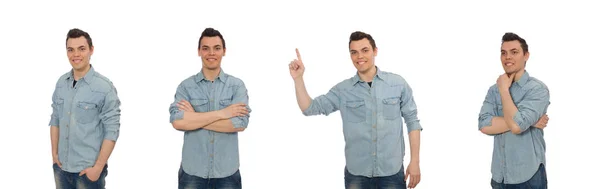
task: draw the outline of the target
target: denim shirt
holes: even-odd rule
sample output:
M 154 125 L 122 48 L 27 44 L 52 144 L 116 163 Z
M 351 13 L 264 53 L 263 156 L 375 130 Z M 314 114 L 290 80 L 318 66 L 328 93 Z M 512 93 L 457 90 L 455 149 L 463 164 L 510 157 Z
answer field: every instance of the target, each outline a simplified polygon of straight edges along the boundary
M 499 183 L 510 184 L 519 184 L 527 181 L 536 173 L 541 163 L 545 164 L 545 142 L 543 136 L 543 130 L 533 127 L 540 117 L 545 114 L 550 103 L 549 98 L 549 90 L 545 84 L 533 77 L 530 77 L 528 72 L 524 72 L 521 78 L 517 81 L 513 83 L 509 89 L 511 96 L 518 110 L 513 119 L 521 130 L 521 134 L 514 134 L 511 132 L 506 132 L 494 135 L 494 144 L 491 171 L 493 180 Z M 486 126 L 491 126 L 493 117 L 503 117 L 503 107 L 500 94 L 497 85 L 493 85 L 489 89 L 479 115 L 479 130 Z
M 238 133 L 224 133 L 212 131 L 204 129 L 198 129 L 191 131 L 185 131 L 181 165 L 184 171 L 188 174 L 204 178 L 223 178 L 234 174 L 239 168 Z M 174 101 L 170 106 L 170 122 L 177 120 L 183 119 L 183 111 L 179 110 L 177 103 L 182 100 L 189 101 L 196 112 L 207 112 L 220 110 L 236 103 L 243 103 L 248 104 L 248 97 L 247 90 L 242 80 L 221 71 L 214 82 L 207 80 L 202 72 L 188 78 L 179 85 L 176 92 Z M 235 128 L 246 128 L 249 121 L 249 114 L 245 116 L 229 118 Z M 252 111 L 247 105 L 248 112 Z
M 52 110 L 51 119 L 48 125 L 59 127 L 58 158 L 62 165 L 62 169 L 67 172 L 79 172 L 94 165 L 100 152 L 101 146 L 104 140 L 109 140 L 116 141 L 119 135 L 120 123 L 120 101 L 117 95 L 117 92 L 111 81 L 104 76 L 97 72 L 91 67 L 89 71 L 73 86 L 74 77 L 72 71 L 61 76 L 58 80 L 52 98 Z
M 345 142 L 346 169 L 352 174 L 368 177 L 378 177 L 394 175 L 399 172 L 402 167 L 405 153 L 405 143 L 403 135 L 403 118 L 406 123 L 407 131 L 422 130 L 417 114 L 417 108 L 412 93 L 412 89 L 402 77 L 392 73 L 381 71 L 377 67 L 377 72 L 373 80 L 371 87 L 359 78 L 358 74 L 335 85 L 327 94 L 319 96 L 313 99 L 309 107 L 303 112 L 305 116 L 314 115 L 328 115 L 340 109 L 343 125 L 343 131 Z

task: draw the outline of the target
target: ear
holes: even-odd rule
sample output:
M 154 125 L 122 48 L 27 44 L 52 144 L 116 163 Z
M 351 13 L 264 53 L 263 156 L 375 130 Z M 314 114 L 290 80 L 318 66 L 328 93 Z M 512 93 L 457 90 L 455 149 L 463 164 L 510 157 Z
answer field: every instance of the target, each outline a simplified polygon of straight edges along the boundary
M 198 50 L 197 48 L 198 56 L 202 57 L 201 51 L 200 47 Z
M 374 56 L 377 56 L 378 48 L 374 48 L 373 50 Z
M 525 63 L 526 61 L 527 63 L 530 53 L 529 52 L 526 52 L 524 56 Z
M 226 48 L 223 48 L 223 56 L 227 55 L 226 54 Z
M 94 50 L 94 46 L 91 46 L 90 49 L 90 56 L 93 55 Z

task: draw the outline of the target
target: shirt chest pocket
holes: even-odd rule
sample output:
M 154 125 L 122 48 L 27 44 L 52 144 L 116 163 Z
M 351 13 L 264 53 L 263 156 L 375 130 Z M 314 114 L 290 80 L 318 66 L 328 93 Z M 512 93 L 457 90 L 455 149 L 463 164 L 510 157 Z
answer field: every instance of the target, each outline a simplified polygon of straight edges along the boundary
M 383 113 L 382 113 L 385 119 L 393 120 L 398 118 L 400 115 L 401 114 L 400 109 L 401 101 L 400 97 L 393 97 L 389 98 L 386 98 L 382 100 L 382 105 L 383 105 L 382 109 Z
M 230 99 L 223 99 L 219 101 L 220 109 L 226 108 L 232 104 L 232 100 Z
M 190 100 L 190 102 L 191 106 L 192 105 L 196 113 L 197 112 L 207 112 L 208 110 L 208 100 L 206 99 L 194 99 Z
M 76 114 L 77 114 L 76 118 L 77 122 L 84 124 L 86 124 L 90 123 L 96 119 L 99 115 L 99 108 L 98 104 L 91 102 L 79 102 L 78 104 L 77 102 Z
M 358 123 L 363 122 L 366 120 L 366 109 L 364 100 L 358 100 L 356 101 L 347 101 L 345 105 L 345 112 L 343 112 L 344 116 L 344 119 L 350 122 Z

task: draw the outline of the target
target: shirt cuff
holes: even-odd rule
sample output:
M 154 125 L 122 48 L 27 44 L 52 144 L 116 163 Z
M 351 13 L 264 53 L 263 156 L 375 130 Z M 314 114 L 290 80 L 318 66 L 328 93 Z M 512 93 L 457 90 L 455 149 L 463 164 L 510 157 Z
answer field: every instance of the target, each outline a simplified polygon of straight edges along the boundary
M 174 121 L 183 119 L 184 113 L 185 112 L 181 111 L 177 110 L 176 112 L 171 114 L 170 117 L 170 123 L 173 123 Z
M 409 133 L 414 130 L 423 130 L 423 129 L 419 121 L 412 121 L 414 122 L 407 123 L 407 127 L 408 131 L 407 133 Z

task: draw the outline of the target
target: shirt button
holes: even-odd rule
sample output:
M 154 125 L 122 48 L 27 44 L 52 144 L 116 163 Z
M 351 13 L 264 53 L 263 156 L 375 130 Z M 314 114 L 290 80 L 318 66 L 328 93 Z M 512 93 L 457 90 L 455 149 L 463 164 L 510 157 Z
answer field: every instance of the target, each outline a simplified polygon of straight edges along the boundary
M 371 127 L 376 128 L 376 125 L 375 124 Z
M 212 140 L 209 142 L 214 143 L 214 139 L 210 139 Z
M 374 156 L 377 154 L 374 152 L 371 154 Z
M 213 157 L 213 154 L 210 154 L 210 157 Z
M 213 102 L 213 99 L 210 99 L 210 102 Z
M 66 113 L 69 115 L 70 115 L 70 112 Z

